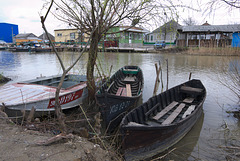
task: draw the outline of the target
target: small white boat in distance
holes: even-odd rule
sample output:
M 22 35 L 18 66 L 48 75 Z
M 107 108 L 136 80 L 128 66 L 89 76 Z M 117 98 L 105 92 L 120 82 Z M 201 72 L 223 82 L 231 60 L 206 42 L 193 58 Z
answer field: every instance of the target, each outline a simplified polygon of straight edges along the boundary
M 55 76 L 46 77 L 42 77 L 35 79 L 16 83 L 12 84 L 8 84 L 0 87 L 0 107 L 5 109 L 5 111 L 9 116 L 13 117 L 17 116 L 21 116 L 23 111 L 29 112 L 33 108 L 35 108 L 35 116 L 42 116 L 55 110 L 54 108 L 56 87 L 57 87 L 61 79 L 61 75 L 57 75 Z M 81 75 L 67 74 L 60 91 L 59 99 L 62 109 L 63 110 L 75 107 L 82 103 L 88 96 L 87 83 L 87 79 L 85 75 Z

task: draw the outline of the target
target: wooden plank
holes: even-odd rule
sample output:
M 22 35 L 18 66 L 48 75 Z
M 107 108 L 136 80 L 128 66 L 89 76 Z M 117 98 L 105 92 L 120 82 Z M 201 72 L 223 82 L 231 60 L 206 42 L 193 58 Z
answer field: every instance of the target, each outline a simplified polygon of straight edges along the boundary
M 185 103 L 192 103 L 194 100 L 194 98 L 193 98 L 187 97 L 189 98 L 186 98 L 182 101 Z
M 193 110 L 194 112 L 194 110 L 196 106 L 197 105 L 192 105 L 188 107 L 188 108 L 183 115 L 182 118 L 184 118 L 188 115 L 192 113 Z
M 126 88 L 123 88 L 121 95 L 122 96 L 127 96 Z
M 182 102 L 172 113 L 162 124 L 165 125 L 171 124 L 174 120 L 179 114 L 185 106 L 184 102 L 183 104 Z
M 135 80 L 135 78 L 133 77 L 128 77 L 128 76 L 124 78 L 124 81 L 134 82 Z
M 156 105 L 147 112 L 146 111 L 145 115 L 147 118 L 149 114 L 150 115 L 156 108 L 160 106 L 160 103 L 157 103 Z
M 124 87 L 119 87 L 117 92 L 116 95 L 120 96 L 122 92 L 123 88 Z
M 181 86 L 181 90 L 191 92 L 195 92 L 200 93 L 204 90 L 200 88 L 195 88 L 187 86 Z
M 179 103 L 175 101 L 174 101 L 166 107 L 160 112 L 155 116 L 154 115 L 153 119 L 158 120 L 169 111 Z
M 142 124 L 134 122 L 133 123 L 132 121 L 128 123 L 127 126 L 144 126 L 146 125 Z
M 126 84 L 126 89 L 127 95 L 128 97 L 132 97 L 131 86 L 130 84 Z

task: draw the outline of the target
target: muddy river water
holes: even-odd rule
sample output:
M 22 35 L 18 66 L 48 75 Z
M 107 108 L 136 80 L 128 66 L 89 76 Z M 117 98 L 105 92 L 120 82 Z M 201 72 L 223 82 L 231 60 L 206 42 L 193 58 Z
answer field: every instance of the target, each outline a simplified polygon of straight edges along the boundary
M 190 55 L 170 54 L 142 53 L 106 53 L 100 52 L 97 61 L 98 67 L 107 74 L 111 65 L 113 65 L 112 74 L 124 65 L 137 65 L 143 70 L 144 78 L 144 86 L 142 100 L 144 102 L 153 95 L 154 85 L 156 77 L 155 63 L 161 63 L 162 70 L 163 90 L 166 90 L 167 78 L 167 68 L 169 77 L 168 89 L 188 80 L 190 71 L 192 74 L 191 78 L 200 79 L 207 89 L 207 96 L 203 108 L 203 114 L 201 118 L 190 132 L 177 144 L 173 148 L 170 154 L 165 157 L 166 160 L 226 160 L 229 158 L 236 160 L 240 159 L 232 155 L 232 151 L 224 147 L 233 146 L 237 141 L 239 144 L 240 132 L 240 125 L 239 121 L 225 111 L 239 109 L 237 104 L 239 100 L 222 82 L 228 82 L 228 85 L 231 85 L 230 77 L 227 73 L 231 72 L 235 63 L 240 61 L 240 57 L 209 56 Z M 11 83 L 26 80 L 33 79 L 40 76 L 47 76 L 59 74 L 61 73 L 60 65 L 56 57 L 53 53 L 33 53 L 0 51 L 0 73 L 12 79 Z M 82 58 L 71 72 L 82 74 L 86 74 L 87 54 L 84 54 Z M 72 63 L 79 53 L 65 52 L 60 53 L 66 67 Z M 156 155 L 156 158 L 161 157 L 162 155 Z M 157 93 L 161 92 L 160 86 Z

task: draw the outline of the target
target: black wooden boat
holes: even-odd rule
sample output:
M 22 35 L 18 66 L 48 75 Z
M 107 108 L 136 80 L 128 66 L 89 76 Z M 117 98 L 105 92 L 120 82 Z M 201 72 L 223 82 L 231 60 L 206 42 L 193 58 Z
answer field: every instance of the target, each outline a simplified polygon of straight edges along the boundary
M 123 141 L 122 147 L 124 151 L 124 155 L 126 160 L 142 159 L 150 157 L 157 153 L 163 152 L 179 141 L 194 125 L 202 113 L 202 106 L 206 96 L 206 90 L 200 80 L 196 80 L 194 79 L 179 85 L 168 90 L 158 95 L 152 97 L 146 102 L 134 109 L 124 116 L 120 125 L 120 129 L 122 133 L 123 137 L 122 143 Z
M 102 86 L 96 93 L 96 99 L 102 115 L 103 120 L 108 132 L 110 132 L 119 125 L 123 117 L 132 107 L 136 107 L 136 105 L 139 99 L 142 94 L 143 84 L 143 74 L 141 69 L 137 66 L 125 66 L 120 69 L 113 75 L 112 75 L 110 79 L 105 82 Z

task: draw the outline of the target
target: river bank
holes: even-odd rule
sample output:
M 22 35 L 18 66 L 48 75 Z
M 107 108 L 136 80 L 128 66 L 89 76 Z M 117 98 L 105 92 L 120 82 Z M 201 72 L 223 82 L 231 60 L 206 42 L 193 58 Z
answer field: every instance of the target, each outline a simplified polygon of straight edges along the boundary
M 1 111 L 0 116 L 0 142 L 1 140 L 0 149 L 0 160 L 24 161 L 31 160 L 41 160 L 72 161 L 89 161 L 87 160 L 96 161 L 101 161 L 105 160 L 110 161 L 118 161 L 119 159 L 113 150 L 104 150 L 99 144 L 91 142 L 86 138 L 71 134 L 65 135 L 55 135 L 49 131 L 41 132 L 42 131 L 30 130 L 25 126 L 17 125 L 5 117 Z

